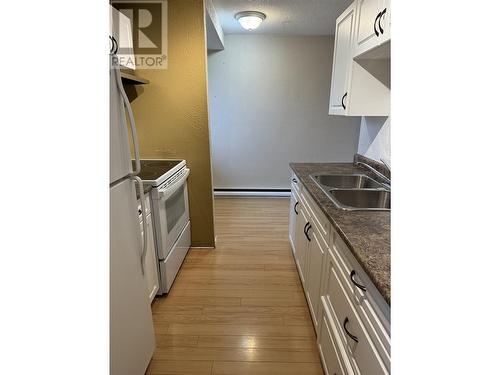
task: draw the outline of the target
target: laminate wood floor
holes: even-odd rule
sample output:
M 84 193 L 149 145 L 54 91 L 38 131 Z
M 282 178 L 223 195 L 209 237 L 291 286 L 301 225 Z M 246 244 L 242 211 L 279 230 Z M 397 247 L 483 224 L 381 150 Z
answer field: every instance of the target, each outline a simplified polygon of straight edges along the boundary
M 186 258 L 169 295 L 155 300 L 152 307 L 156 334 L 157 348 L 148 369 L 147 374 L 211 374 L 215 375 L 250 374 L 260 375 L 275 374 L 308 375 L 323 374 L 315 339 L 314 330 L 293 258 L 288 238 L 288 222 L 289 200 L 281 198 L 215 198 L 216 249 L 192 249 Z

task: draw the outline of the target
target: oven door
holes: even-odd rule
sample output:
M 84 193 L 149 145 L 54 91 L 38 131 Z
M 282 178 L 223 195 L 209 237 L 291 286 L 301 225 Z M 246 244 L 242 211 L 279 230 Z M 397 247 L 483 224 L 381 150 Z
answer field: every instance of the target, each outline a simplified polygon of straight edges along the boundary
M 158 255 L 160 259 L 165 259 L 168 255 L 172 247 L 184 228 L 189 219 L 189 207 L 188 200 L 187 179 L 190 171 L 187 167 L 184 173 L 167 187 L 158 189 L 158 195 L 157 199 L 160 227 L 159 227 L 161 243 L 158 250 Z

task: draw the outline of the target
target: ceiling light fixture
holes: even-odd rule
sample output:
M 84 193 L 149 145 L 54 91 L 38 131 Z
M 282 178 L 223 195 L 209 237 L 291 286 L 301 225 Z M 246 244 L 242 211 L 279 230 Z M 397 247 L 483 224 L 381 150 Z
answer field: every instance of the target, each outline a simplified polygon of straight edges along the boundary
M 236 14 L 235 17 L 243 28 L 250 31 L 257 29 L 266 17 L 264 13 L 256 11 L 244 11 Z

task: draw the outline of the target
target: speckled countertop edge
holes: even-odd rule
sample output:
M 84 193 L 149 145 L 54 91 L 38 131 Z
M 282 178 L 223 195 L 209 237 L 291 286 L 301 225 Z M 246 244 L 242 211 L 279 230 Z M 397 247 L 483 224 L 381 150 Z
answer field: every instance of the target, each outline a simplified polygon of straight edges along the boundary
M 390 264 L 390 212 L 384 211 L 346 211 L 339 209 L 315 183 L 310 177 L 310 174 L 319 173 L 364 173 L 372 177 L 376 177 L 368 171 L 351 163 L 290 163 L 291 168 L 319 207 L 323 212 L 348 247 L 363 269 L 390 306 L 391 281 Z

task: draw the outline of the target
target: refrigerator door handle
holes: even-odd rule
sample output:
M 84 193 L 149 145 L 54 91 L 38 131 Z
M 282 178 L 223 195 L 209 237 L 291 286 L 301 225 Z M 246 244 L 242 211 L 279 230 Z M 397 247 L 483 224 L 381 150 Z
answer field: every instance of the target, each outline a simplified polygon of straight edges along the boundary
M 134 158 L 135 170 L 132 171 L 132 175 L 136 176 L 140 173 L 141 169 L 140 161 L 139 148 L 137 133 L 135 122 L 131 105 L 125 92 L 121 78 L 120 70 L 117 66 L 113 69 L 115 70 L 116 82 L 120 93 L 124 101 L 128 116 L 131 130 L 131 133 L 134 151 Z
M 147 222 L 147 218 L 145 214 L 145 207 L 146 209 L 144 193 L 143 182 L 138 176 L 133 176 L 137 183 L 139 188 L 139 193 L 141 205 L 144 213 L 142 223 L 143 234 L 142 243 L 141 259 L 141 264 L 142 274 L 145 275 L 145 259 L 147 252 L 148 247 Z

